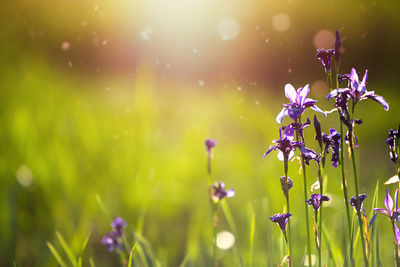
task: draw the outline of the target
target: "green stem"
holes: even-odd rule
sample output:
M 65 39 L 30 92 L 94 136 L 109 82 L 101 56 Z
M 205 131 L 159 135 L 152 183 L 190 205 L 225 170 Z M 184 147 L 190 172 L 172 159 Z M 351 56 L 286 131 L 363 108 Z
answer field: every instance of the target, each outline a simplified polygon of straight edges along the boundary
M 367 257 L 366 251 L 366 247 L 364 235 L 364 231 L 363 224 L 361 216 L 361 203 L 359 203 L 359 191 L 358 180 L 356 162 L 353 145 L 353 132 L 354 126 L 352 123 L 352 127 L 353 128 L 349 129 L 349 144 L 351 152 L 351 155 L 353 170 L 354 181 L 356 194 L 356 207 L 360 207 L 360 210 L 357 211 L 358 223 L 359 223 L 361 240 L 362 244 L 364 260 L 365 264 L 366 267 L 369 266 L 368 255 Z M 354 103 L 352 107 L 352 112 L 351 121 L 353 121 L 354 113 Z
M 396 267 L 400 267 L 400 263 L 398 250 L 399 248 L 397 244 L 397 241 L 395 227 L 395 223 L 393 219 L 392 221 L 393 231 L 395 238 L 395 243 L 394 245 L 395 249 L 396 263 Z
M 306 224 L 307 242 L 308 265 L 309 264 L 308 266 L 312 266 L 311 255 L 311 248 L 309 224 L 309 220 L 308 207 L 307 203 L 305 202 L 308 198 L 307 193 L 307 183 L 306 168 L 304 158 L 304 156 L 302 156 L 302 160 L 303 176 L 304 194 L 305 201 L 304 201 L 306 217 Z
M 217 251 L 218 253 L 217 246 L 217 225 L 218 221 L 217 204 L 213 204 L 213 258 L 214 266 L 216 267 L 218 266 Z
M 288 178 L 288 159 L 285 159 L 284 162 L 285 181 L 285 185 L 286 187 L 285 192 L 286 190 L 285 194 L 287 205 L 287 210 L 288 214 L 290 212 L 289 191 L 288 187 L 289 183 Z M 288 224 L 288 231 L 287 229 L 288 235 L 289 237 L 287 238 L 285 232 L 285 237 L 288 249 L 288 253 L 290 257 L 291 253 L 291 224 L 289 219 Z
M 303 155 L 301 155 L 301 159 L 303 174 L 303 179 L 304 197 L 305 217 L 307 240 L 307 248 L 308 262 L 308 266 L 312 266 L 311 251 L 311 244 L 310 237 L 309 222 L 308 205 L 306 202 L 307 198 L 308 200 L 307 191 L 307 178 L 306 171 L 305 160 Z M 300 137 L 297 131 L 296 133 L 296 140 L 299 141 L 301 140 L 305 146 L 304 138 L 301 135 Z M 301 124 L 301 115 L 299 119 L 298 118 L 298 123 Z
M 339 164 L 341 169 L 341 178 L 342 182 L 344 199 L 346 211 L 347 224 L 349 240 L 350 244 L 350 262 L 351 266 L 355 265 L 352 253 L 353 253 L 352 231 L 352 229 L 351 225 L 352 225 L 350 213 L 349 200 L 347 187 L 347 183 L 345 175 L 344 160 L 344 152 L 343 148 L 344 138 L 343 123 L 340 118 L 340 114 L 339 113 L 340 132 L 341 136 L 340 149 L 340 160 Z M 336 65 L 336 72 L 335 76 L 336 84 L 336 88 L 339 88 L 338 73 L 339 75 L 339 67 L 340 66 Z M 330 91 L 334 88 L 330 87 Z
M 318 254 L 319 252 L 318 259 L 318 266 L 321 267 L 322 257 L 322 216 L 322 212 L 323 202 L 321 202 L 321 205 L 319 211 L 319 224 L 318 231 L 319 245 Z M 318 170 L 318 176 L 320 187 L 320 191 L 321 197 L 323 194 L 323 183 L 322 179 L 323 167 L 321 163 L 317 165 L 319 166 Z M 323 155 L 323 162 L 325 159 L 325 155 Z

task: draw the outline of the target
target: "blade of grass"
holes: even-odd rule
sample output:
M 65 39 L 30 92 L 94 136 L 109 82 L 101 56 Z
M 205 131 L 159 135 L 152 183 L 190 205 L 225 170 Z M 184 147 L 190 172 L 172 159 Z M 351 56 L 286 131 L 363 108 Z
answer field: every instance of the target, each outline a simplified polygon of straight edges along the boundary
M 249 266 L 251 267 L 253 262 L 253 252 L 254 242 L 255 224 L 255 214 L 254 211 L 251 219 L 250 232 L 249 255 Z
M 136 247 L 137 243 L 135 243 L 130 252 L 128 263 L 128 267 L 131 267 L 132 266 L 133 258 L 133 253 Z
M 95 267 L 95 264 L 92 258 L 90 257 L 89 259 L 89 263 L 90 267 Z
M 102 201 L 102 200 L 99 194 L 96 193 L 95 196 L 95 198 L 101 210 L 102 210 L 108 221 L 111 221 L 111 217 L 103 202 Z
M 239 260 L 240 258 L 240 263 L 242 267 L 244 266 L 243 258 L 242 257 L 238 239 L 238 234 L 235 222 L 234 221 L 233 217 L 227 202 L 224 200 L 222 201 L 221 202 L 221 206 L 226 219 L 231 230 L 236 237 L 236 245 L 238 250 Z
M 187 263 L 189 260 L 189 254 L 186 254 L 186 255 L 183 260 L 181 264 L 180 263 L 179 267 L 185 267 Z
M 81 248 L 79 252 L 78 261 L 78 266 L 81 267 L 82 265 L 82 258 L 83 252 L 86 247 L 88 242 L 91 235 L 91 231 L 89 231 L 82 243 Z
M 326 246 L 328 250 L 329 258 L 332 262 L 332 266 L 336 266 L 336 261 L 334 256 L 335 254 L 332 247 L 335 246 L 335 250 L 339 251 L 331 240 L 326 230 L 325 224 L 323 224 L 322 227 L 322 233 L 323 237 L 326 241 Z M 329 266 L 331 266 L 330 264 Z
M 372 263 L 375 261 L 376 257 L 376 251 L 374 248 L 374 243 L 376 228 L 374 223 L 371 227 L 371 261 Z M 373 214 L 373 209 L 377 207 L 378 199 L 379 195 L 379 179 L 376 184 L 374 193 L 373 197 L 372 206 L 370 214 L 370 218 L 372 218 Z
M 376 243 L 375 247 L 376 253 L 376 265 L 377 267 L 381 267 L 382 265 L 380 257 L 380 250 L 379 233 L 379 228 L 377 228 L 376 233 Z
M 67 267 L 67 265 L 62 259 L 60 255 L 54 247 L 50 242 L 47 242 L 47 245 L 51 252 L 54 257 L 58 263 L 61 267 Z
M 76 267 L 77 263 L 76 257 L 72 250 L 68 245 L 62 235 L 57 231 L 55 233 L 57 238 L 61 245 L 68 258 L 74 267 L 75 265 Z

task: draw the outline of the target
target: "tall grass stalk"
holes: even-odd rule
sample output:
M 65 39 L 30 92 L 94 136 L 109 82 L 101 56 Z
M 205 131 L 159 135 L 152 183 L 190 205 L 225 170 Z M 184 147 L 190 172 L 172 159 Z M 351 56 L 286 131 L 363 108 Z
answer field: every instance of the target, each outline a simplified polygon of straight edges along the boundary
M 351 154 L 352 165 L 353 169 L 354 183 L 356 194 L 356 207 L 360 207 L 360 208 L 357 212 L 357 216 L 359 225 L 361 240 L 362 244 L 363 254 L 365 266 L 369 266 L 369 262 L 366 250 L 366 247 L 364 234 L 363 221 L 361 217 L 361 205 L 359 202 L 359 190 L 358 179 L 356 161 L 354 152 L 353 135 L 354 126 L 353 122 L 354 116 L 354 111 L 355 103 L 353 103 L 352 108 L 352 113 L 351 118 L 352 126 L 350 130 L 349 128 L 349 143 Z
M 355 266 L 354 260 L 353 257 L 353 252 L 352 229 L 352 225 L 350 213 L 349 200 L 348 194 L 347 183 L 345 174 L 344 159 L 344 138 L 343 123 L 340 118 L 340 113 L 338 117 L 339 120 L 341 140 L 340 145 L 340 159 L 339 163 L 341 171 L 341 182 L 343 189 L 343 193 L 346 211 L 347 225 L 350 247 L 350 252 L 349 259 L 351 266 Z M 340 67 L 336 66 L 336 74 L 335 76 L 336 88 L 339 88 L 338 73 L 339 75 L 339 68 Z M 331 92 L 333 89 L 332 83 L 329 83 L 330 87 L 329 88 Z M 329 75 L 327 80 L 331 80 L 332 75 Z

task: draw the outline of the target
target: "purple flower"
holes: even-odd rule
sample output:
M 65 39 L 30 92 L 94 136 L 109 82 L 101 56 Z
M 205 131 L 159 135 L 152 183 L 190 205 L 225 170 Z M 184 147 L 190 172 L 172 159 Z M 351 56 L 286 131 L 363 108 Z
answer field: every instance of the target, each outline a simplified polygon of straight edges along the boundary
M 319 121 L 316 116 L 315 114 L 314 117 L 314 126 L 316 134 L 315 136 L 315 140 L 317 140 L 321 149 L 322 149 L 322 137 L 321 126 Z
M 379 103 L 383 106 L 386 111 L 389 110 L 389 106 L 382 96 L 375 95 L 374 91 L 367 91 L 366 86 L 367 79 L 367 75 L 368 71 L 366 70 L 365 74 L 362 81 L 360 82 L 356 71 L 353 67 L 350 74 L 350 88 L 343 88 L 335 89 L 330 92 L 327 97 L 328 100 L 334 97 L 336 98 L 339 97 L 339 98 L 347 96 L 346 100 L 351 97 L 355 105 L 359 101 L 361 101 L 369 98 Z
M 318 210 L 323 201 L 328 201 L 330 200 L 328 196 L 323 195 L 319 194 L 312 194 L 310 199 L 306 200 L 305 202 L 309 205 L 311 206 L 312 205 L 315 211 L 319 211 Z
M 292 125 L 288 125 L 288 126 L 284 128 L 284 132 L 282 137 L 282 127 L 280 130 L 280 139 L 278 140 L 272 141 L 277 144 L 276 145 L 270 146 L 269 150 L 264 154 L 264 158 L 273 150 L 279 150 L 278 157 L 281 161 L 285 161 L 286 162 L 292 157 L 294 153 L 292 152 L 298 147 L 303 146 L 303 143 L 299 141 L 293 141 L 294 137 L 294 131 Z
M 394 129 L 389 130 L 389 134 L 387 139 L 386 142 L 390 149 L 390 156 L 392 161 L 396 163 L 399 158 L 399 154 L 397 150 L 400 136 L 400 124 L 398 130 L 392 130 Z
M 382 208 L 374 208 L 373 210 L 385 215 L 391 220 L 396 220 L 398 221 L 399 212 L 398 205 L 398 189 L 396 190 L 395 195 L 395 207 L 393 207 L 393 201 L 389 193 L 389 190 L 387 189 L 385 198 L 384 202 L 386 209 Z
M 373 210 L 378 212 L 373 216 L 371 220 L 370 225 L 371 226 L 375 220 L 376 217 L 378 213 L 384 214 L 386 216 L 394 223 L 395 231 L 395 236 L 398 246 L 400 243 L 400 235 L 399 230 L 397 226 L 394 222 L 395 221 L 399 222 L 400 211 L 398 208 L 398 188 L 395 193 L 394 208 L 393 205 L 393 201 L 389 193 L 389 190 L 387 189 L 385 198 L 384 203 L 386 208 L 374 208 Z
M 217 141 L 212 139 L 206 139 L 205 142 L 206 150 L 208 154 L 211 154 L 212 149 L 215 147 L 216 147 L 217 143 Z
M 278 224 L 282 231 L 285 236 L 286 234 L 286 226 L 289 220 L 292 215 L 291 213 L 285 213 L 281 215 L 282 214 L 278 213 L 269 218 L 273 222 L 278 223 Z
M 324 132 L 322 135 L 322 140 L 325 145 L 325 153 L 329 153 L 329 148 L 331 148 L 332 152 L 333 152 L 331 161 L 334 167 L 337 167 L 339 162 L 339 157 L 340 145 L 341 135 L 334 129 L 330 129 L 330 134 L 328 135 L 327 136 Z
M 298 119 L 304 111 L 305 109 L 309 107 L 314 110 L 320 112 L 326 116 L 326 113 L 319 109 L 315 104 L 317 101 L 306 97 L 310 90 L 308 84 L 302 88 L 298 88 L 297 92 L 291 84 L 285 84 L 285 96 L 289 99 L 291 103 L 287 104 L 283 104 L 284 107 L 276 117 L 276 122 L 281 123 L 283 118 L 287 115 L 294 120 Z
M 326 73 L 330 73 L 331 71 L 331 57 L 336 54 L 334 49 L 327 49 L 329 50 L 323 49 L 317 49 L 317 53 L 316 56 L 321 62 L 324 68 Z
M 319 165 L 320 159 L 318 153 L 317 153 L 311 149 L 307 148 L 303 146 L 300 146 L 299 149 L 303 156 L 306 164 L 309 165 L 309 161 L 311 160 L 315 160 Z
M 362 203 L 366 198 L 367 197 L 366 194 L 359 194 L 358 198 L 358 200 L 356 196 L 353 196 L 350 200 L 351 207 L 352 205 L 356 211 L 357 212 L 359 212 L 362 208 L 364 216 L 366 216 L 365 213 L 365 211 Z
M 108 251 L 112 251 L 116 249 L 122 250 L 123 245 L 122 244 L 122 234 L 119 232 L 115 230 L 111 231 L 104 236 L 101 242 L 107 249 Z
M 115 229 L 111 231 L 106 234 L 103 238 L 101 242 L 107 249 L 107 250 L 112 251 L 116 249 L 122 250 L 123 246 L 122 240 L 123 232 L 123 228 L 126 227 L 127 223 L 120 217 L 115 217 L 111 224 L 111 227 Z
M 118 232 L 122 233 L 123 228 L 126 227 L 127 223 L 120 217 L 115 217 L 112 223 L 111 222 L 111 227 L 113 228 Z
M 311 120 L 308 118 L 307 117 L 307 121 L 303 123 L 294 122 L 292 123 L 291 124 L 294 130 L 298 133 L 300 137 L 304 138 L 303 132 L 305 128 L 306 128 L 311 124 Z M 285 125 L 284 127 L 281 128 L 284 129 L 285 129 Z
M 229 198 L 233 197 L 235 195 L 235 191 L 233 189 L 225 190 L 225 185 L 223 182 L 220 182 L 213 184 L 212 187 L 214 190 L 214 191 L 211 197 L 215 204 L 216 203 L 217 203 L 226 197 Z
M 340 63 L 341 48 L 342 42 L 338 31 L 336 29 L 335 38 L 335 53 L 334 51 L 335 56 L 335 60 L 337 67 Z

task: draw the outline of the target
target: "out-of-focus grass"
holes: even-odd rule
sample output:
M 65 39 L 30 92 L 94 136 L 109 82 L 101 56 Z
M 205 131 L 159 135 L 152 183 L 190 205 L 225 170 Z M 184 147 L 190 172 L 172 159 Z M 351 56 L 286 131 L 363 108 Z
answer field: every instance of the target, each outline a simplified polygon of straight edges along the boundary
M 118 256 L 108 252 L 100 244 L 101 237 L 108 231 L 112 217 L 120 216 L 127 220 L 129 233 L 136 229 L 148 240 L 158 261 L 169 266 L 178 266 L 187 255 L 189 266 L 210 266 L 212 258 L 212 225 L 207 192 L 205 138 L 212 137 L 218 140 L 213 159 L 213 177 L 236 189 L 236 196 L 228 200 L 237 228 L 242 254 L 246 261 L 251 254 L 253 266 L 275 265 L 281 261 L 281 235 L 278 227 L 266 219 L 272 214 L 283 211 L 284 201 L 279 180 L 284 168 L 274 153 L 262 160 L 262 155 L 274 139 L 278 138 L 278 126 L 274 120 L 284 98 L 276 99 L 270 97 L 266 89 L 237 91 L 235 83 L 219 89 L 174 83 L 168 86 L 158 81 L 151 66 L 141 65 L 133 78 L 111 76 L 98 81 L 60 74 L 45 62 L 32 59 L 2 70 L 0 112 L 0 195 L 0 259 L 3 266 L 14 262 L 19 266 L 55 266 L 56 262 L 45 243 L 50 241 L 57 246 L 55 230 L 60 232 L 74 252 L 78 253 L 88 232 L 92 233 L 83 257 L 83 266 L 88 265 L 90 256 L 98 266 L 108 266 L 118 263 Z M 358 157 L 360 169 L 361 191 L 372 195 L 366 202 L 366 209 L 370 211 L 373 190 L 377 178 L 382 182 L 393 174 L 384 142 L 388 128 L 396 127 L 399 121 L 398 94 L 389 90 L 394 87 L 388 82 L 380 84 L 375 79 L 374 88 L 387 88 L 381 91 L 391 104 L 391 111 L 386 113 L 375 103 L 361 103 L 357 114 L 365 120 L 359 128 L 360 147 Z M 344 219 L 344 207 L 339 181 L 339 171 L 327 164 L 328 192 L 333 200 L 324 213 L 325 226 L 335 253 L 339 253 Z M 295 262 L 301 262 L 305 249 L 304 214 L 301 177 L 298 173 L 299 163 L 291 162 L 289 175 L 295 183 L 292 191 L 292 237 L 295 242 L 293 249 Z M 378 219 L 383 265 L 393 262 L 391 225 L 382 219 Z M 16 181 L 16 171 L 24 165 L 33 173 L 33 183 L 26 187 Z M 221 252 L 222 261 L 227 267 L 237 262 L 236 256 L 229 252 Z M 337 125 L 336 115 L 330 115 L 327 119 L 320 118 L 325 131 Z M 310 164 L 308 185 L 314 182 L 317 174 L 316 166 Z M 312 143 L 314 132 L 309 126 L 307 142 Z M 352 196 L 353 192 L 351 171 L 347 172 Z M 228 229 L 228 223 L 222 218 L 220 230 Z M 330 106 L 324 99 L 320 99 L 322 109 Z M 100 198 L 107 213 L 102 210 L 95 196 Z M 384 205 L 381 198 L 377 206 Z M 249 241 L 254 230 L 254 238 Z

